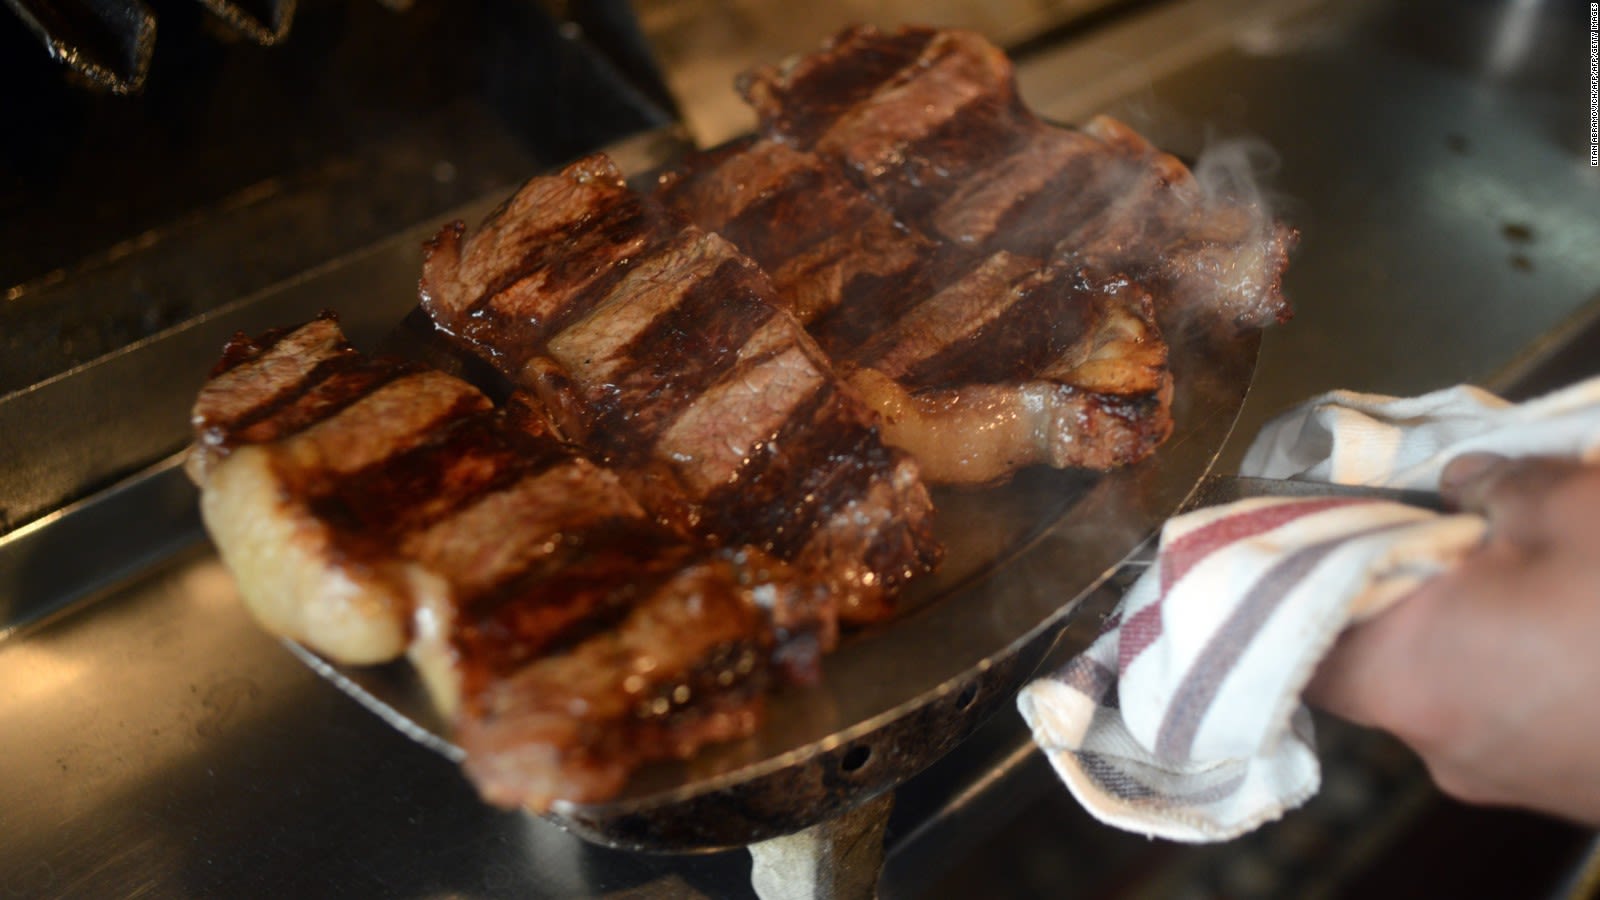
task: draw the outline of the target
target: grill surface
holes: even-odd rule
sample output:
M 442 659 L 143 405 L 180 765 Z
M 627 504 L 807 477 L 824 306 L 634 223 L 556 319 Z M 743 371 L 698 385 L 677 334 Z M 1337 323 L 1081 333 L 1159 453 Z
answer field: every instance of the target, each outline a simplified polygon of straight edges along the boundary
M 188 399 L 228 331 L 279 325 L 302 314 L 294 302 L 251 304 L 329 261 L 360 263 L 347 287 L 387 298 L 347 318 L 367 347 L 410 305 L 417 261 L 397 235 L 429 233 L 450 209 L 485 210 L 521 178 L 578 150 L 671 121 L 669 109 L 623 52 L 629 29 L 591 20 L 577 30 L 524 3 L 419 4 L 403 15 L 359 0 L 299 7 L 290 35 L 274 49 L 216 40 L 199 5 L 161 5 L 161 42 L 140 97 L 99 96 L 69 83 L 17 17 L 0 13 L 0 98 L 25 139 L 0 142 L 0 457 L 11 461 L 0 478 L 0 603 L 0 886 L 21 896 L 496 896 L 749 897 L 749 859 L 742 853 L 657 858 L 594 847 L 544 822 L 484 809 L 449 762 L 414 744 L 323 682 L 250 624 L 197 529 L 187 494 L 94 491 L 180 448 Z M 1236 0 L 1176 0 L 1119 7 L 1083 30 L 1027 44 L 1020 70 L 1025 95 L 1042 113 L 1069 122 L 1109 109 L 1184 156 L 1199 155 L 1215 136 L 1256 135 L 1277 153 L 1272 186 L 1304 237 L 1285 284 L 1300 312 L 1291 326 L 1267 334 L 1242 434 L 1287 403 L 1333 386 L 1403 393 L 1470 379 L 1501 387 L 1582 373 L 1600 314 L 1600 182 L 1586 166 L 1582 3 L 1265 5 Z M 1083 822 L 1028 752 L 1006 711 L 955 755 L 900 791 L 883 894 L 940 897 L 988 887 L 1008 896 L 1123 890 L 1168 897 L 1210 877 L 1237 897 L 1352 884 L 1361 872 L 1406 884 L 1354 850 L 1387 840 L 1440 807 L 1403 752 L 1360 735 L 1329 744 L 1330 770 L 1399 789 L 1372 808 L 1330 789 L 1337 816 L 1289 820 L 1248 844 L 1195 853 L 1107 833 Z M 102 529 L 75 530 L 63 505 L 82 498 L 122 510 Z M 1260 878 L 1284 859 L 1322 859 L 1303 882 Z M 1469 856 L 1538 884 L 1502 852 Z M 1305 848 L 1349 847 L 1342 869 Z M 1553 355 L 1542 344 L 1557 332 L 1580 341 Z

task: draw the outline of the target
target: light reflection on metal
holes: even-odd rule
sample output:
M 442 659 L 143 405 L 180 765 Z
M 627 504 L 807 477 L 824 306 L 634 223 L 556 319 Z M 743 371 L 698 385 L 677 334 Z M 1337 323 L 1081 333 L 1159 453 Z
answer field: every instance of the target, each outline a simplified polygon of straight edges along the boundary
M 69 701 L 80 686 L 103 674 L 95 672 L 92 660 L 79 656 L 70 656 L 53 653 L 47 642 L 18 643 L 11 648 L 28 673 L 28 677 L 7 682 L 0 691 L 0 698 L 11 708 L 21 710 L 33 706 L 48 708 Z
M 116 94 L 135 93 L 143 86 L 155 40 L 156 23 L 153 11 L 137 0 L 5 0 L 6 4 L 43 42 L 46 52 L 92 86 Z
M 156 38 L 156 16 L 141 0 L 3 0 L 13 13 L 40 39 L 48 55 L 64 65 L 90 87 L 115 94 L 139 93 L 146 81 Z M 197 0 L 233 33 L 261 46 L 273 46 L 288 36 L 298 0 Z M 380 0 L 394 11 L 408 8 L 411 0 Z
M 1535 37 L 1543 18 L 1541 7 L 1545 0 L 1515 0 L 1506 6 L 1499 18 L 1499 26 L 1493 33 L 1487 56 L 1488 71 L 1499 78 L 1514 72 L 1524 65 L 1535 44 Z
M 235 31 L 258 45 L 271 46 L 281 41 L 288 34 L 296 7 L 296 0 L 198 0 L 201 4 Z

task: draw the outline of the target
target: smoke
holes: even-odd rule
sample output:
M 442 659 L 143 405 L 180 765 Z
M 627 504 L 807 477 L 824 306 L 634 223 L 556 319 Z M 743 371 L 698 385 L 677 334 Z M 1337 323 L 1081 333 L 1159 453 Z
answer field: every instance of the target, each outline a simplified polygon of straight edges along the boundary
M 1289 318 L 1290 310 L 1281 293 L 1280 280 L 1297 233 L 1275 215 L 1289 205 L 1285 197 L 1267 188 L 1280 171 L 1281 158 L 1267 142 L 1253 137 L 1218 138 L 1210 135 L 1192 170 L 1202 198 L 1200 208 L 1190 220 L 1191 237 L 1187 247 L 1174 253 L 1167 263 L 1168 275 L 1182 303 L 1193 308 L 1220 312 L 1240 325 L 1257 327 Z
M 1270 196 L 1264 185 L 1273 180 L 1281 170 L 1281 157 L 1265 140 L 1252 137 L 1219 138 L 1208 134 L 1204 149 L 1196 160 L 1192 170 L 1208 201 L 1212 203 L 1237 204 L 1259 210 L 1262 216 L 1270 219 L 1274 207 L 1281 205 L 1276 198 Z
M 1274 218 L 1274 207 L 1281 205 L 1265 186 L 1277 172 L 1279 157 L 1265 142 L 1254 138 L 1206 139 L 1204 151 L 1187 167 L 1121 122 L 1102 115 L 1088 122 L 1082 131 L 1102 144 L 1098 152 L 1111 161 L 1089 183 L 1077 185 L 1078 195 L 1092 194 L 1111 199 L 1101 209 L 1071 226 L 1057 246 L 1058 258 L 1073 258 L 1106 271 L 1127 273 L 1144 282 L 1156 297 L 1157 312 L 1164 328 L 1173 329 L 1210 322 L 1230 322 L 1236 327 L 1255 328 L 1286 319 L 1289 313 L 1278 286 L 1295 233 Z

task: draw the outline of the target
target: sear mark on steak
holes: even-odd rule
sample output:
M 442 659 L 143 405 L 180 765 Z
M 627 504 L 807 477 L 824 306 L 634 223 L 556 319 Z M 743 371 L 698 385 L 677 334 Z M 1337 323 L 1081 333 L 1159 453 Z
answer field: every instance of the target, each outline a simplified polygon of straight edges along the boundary
M 1105 469 L 1144 459 L 1170 432 L 1171 381 L 1162 330 L 1194 320 L 1254 327 L 1288 318 L 1278 282 L 1293 235 L 1246 200 L 1217 189 L 1119 123 L 1101 117 L 1074 131 L 1039 122 L 1020 102 L 1005 56 L 971 32 L 860 27 L 844 31 L 816 53 L 750 73 L 739 86 L 761 115 L 762 133 L 664 172 L 650 197 L 628 190 L 609 159 L 596 155 L 528 183 L 471 233 L 457 222 L 427 244 L 418 320 L 448 337 L 449 372 L 473 373 L 501 403 L 446 371 L 357 354 L 330 317 L 229 343 L 196 403 L 188 474 L 202 486 L 202 514 L 250 609 L 266 627 L 346 664 L 408 657 L 452 725 L 470 777 L 489 801 L 533 808 L 610 798 L 637 766 L 752 733 L 773 680 L 811 681 L 842 620 L 864 624 L 889 617 L 899 588 L 938 561 L 924 479 L 988 484 L 1031 464 Z
M 778 303 L 805 326 L 836 359 L 857 309 L 893 311 L 916 300 L 930 290 L 939 249 L 935 243 L 904 224 L 827 160 L 776 141 L 761 140 L 736 145 L 737 152 L 717 151 L 689 158 L 684 166 L 659 176 L 656 196 L 666 206 L 703 228 L 721 234 L 765 269 L 771 279 Z
M 546 410 L 522 393 L 499 409 L 463 380 L 415 365 L 365 357 L 347 344 L 331 316 L 259 338 L 236 337 L 195 404 L 197 440 L 188 469 L 202 488 L 202 515 L 250 610 L 268 629 L 345 663 L 373 663 L 408 653 L 466 753 L 466 769 L 487 800 L 543 810 L 558 799 L 580 802 L 610 797 L 633 769 L 650 760 L 688 755 L 704 743 L 749 735 L 759 718 L 768 681 L 814 679 L 818 654 L 835 640 L 832 615 L 819 587 L 755 548 L 712 549 L 684 539 L 646 514 L 615 474 L 578 455 L 557 437 Z
M 1284 321 L 1291 315 L 1279 282 L 1296 235 L 1253 202 L 1203 184 L 1177 159 L 1158 150 L 1122 123 L 1099 116 L 1077 132 L 1039 121 L 1019 103 L 1010 64 L 997 48 L 971 32 L 907 28 L 892 32 L 860 27 L 848 30 L 808 56 L 753 71 L 742 82 L 766 136 L 835 161 L 902 221 L 945 240 L 983 252 L 1004 249 L 1035 256 L 1051 256 L 1137 278 L 1151 291 L 1164 323 L 1182 323 L 1196 316 L 1253 328 Z M 822 86 L 840 82 L 852 86 L 828 102 L 817 103 Z M 871 72 L 870 78 L 852 78 L 851 72 Z
M 916 456 L 925 479 L 936 482 L 983 483 L 1003 480 L 1023 466 L 1038 464 L 1106 469 L 1138 461 L 1152 453 L 1172 430 L 1165 343 L 1152 317 L 1149 295 L 1123 278 L 1096 275 L 1090 270 L 1005 250 L 981 253 L 964 244 L 927 236 L 895 220 L 883 206 L 822 157 L 760 139 L 733 153 L 720 151 L 689 159 L 682 167 L 657 177 L 663 203 L 722 233 L 773 272 L 794 272 L 809 260 L 831 259 L 831 275 L 805 280 L 774 278 L 778 300 L 797 315 L 882 419 L 885 439 Z M 825 197 L 825 210 L 811 215 L 806 196 Z M 1093 354 L 1098 358 L 1093 379 L 1079 365 Z M 788 230 L 810 236 L 785 245 L 780 238 Z M 1114 365 L 1122 369 L 1117 379 L 1104 377 Z M 894 276 L 879 279 L 873 265 Z
M 851 357 L 848 380 L 883 417 L 886 439 L 916 455 L 927 479 L 946 482 L 983 483 L 1003 480 L 1025 465 L 1109 469 L 1145 458 L 1170 435 L 1172 382 L 1165 343 L 1160 337 L 1149 295 L 1125 279 L 1109 279 L 1001 251 L 879 332 Z
M 422 281 L 423 304 L 438 325 L 546 403 L 564 434 L 619 472 L 657 517 L 714 545 L 752 544 L 826 582 L 847 621 L 869 621 L 887 614 L 887 602 L 905 581 L 931 568 L 940 554 L 931 532 L 931 504 L 910 457 L 883 446 L 872 414 L 836 376 L 829 361 L 792 315 L 779 308 L 772 285 L 760 267 L 718 235 L 688 224 L 661 205 L 628 189 L 609 160 L 597 155 L 532 181 L 469 237 L 461 227 L 447 229 L 430 244 Z M 869 558 L 843 555 L 866 545 L 881 548 Z
M 888 35 L 868 25 L 847 28 L 824 43 L 816 54 L 794 57 L 776 66 L 758 68 L 737 78 L 736 87 L 766 121 L 772 122 L 778 130 L 803 144 L 815 143 L 834 121 L 867 100 L 923 57 L 936 32 L 925 28 L 907 28 Z
M 1008 59 L 974 32 L 911 27 L 889 32 L 863 25 L 845 30 L 814 52 L 745 74 L 739 86 L 761 119 L 760 135 L 689 159 L 656 179 L 662 203 L 735 243 L 771 273 L 781 303 L 803 323 L 885 421 L 885 438 L 916 456 L 930 481 L 979 482 L 1002 479 L 1026 464 L 1113 468 L 1148 457 L 1172 429 L 1164 331 L 1222 322 L 1237 328 L 1257 327 L 1289 317 L 1279 281 L 1294 234 L 1256 205 L 1202 183 L 1181 163 L 1114 120 L 1099 117 L 1078 131 L 1039 121 L 1020 101 Z

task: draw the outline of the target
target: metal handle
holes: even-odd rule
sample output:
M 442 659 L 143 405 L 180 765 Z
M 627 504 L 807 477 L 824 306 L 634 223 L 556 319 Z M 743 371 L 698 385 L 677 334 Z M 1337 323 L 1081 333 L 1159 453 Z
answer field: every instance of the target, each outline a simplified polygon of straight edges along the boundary
M 1180 511 L 1186 512 L 1205 507 L 1258 497 L 1306 498 L 1329 497 L 1344 497 L 1388 500 L 1437 511 L 1445 511 L 1443 500 L 1437 492 L 1421 490 L 1335 484 L 1321 482 L 1264 478 L 1232 475 L 1212 474 L 1203 479 Z
M 1276 479 L 1213 473 L 1201 481 L 1177 514 L 1248 499 L 1264 497 L 1299 498 L 1344 497 L 1392 501 L 1441 512 L 1450 511 L 1437 491 L 1336 484 L 1322 482 Z M 1125 561 L 1111 580 L 1113 585 L 1125 589 L 1155 561 L 1159 535 L 1152 535 Z

